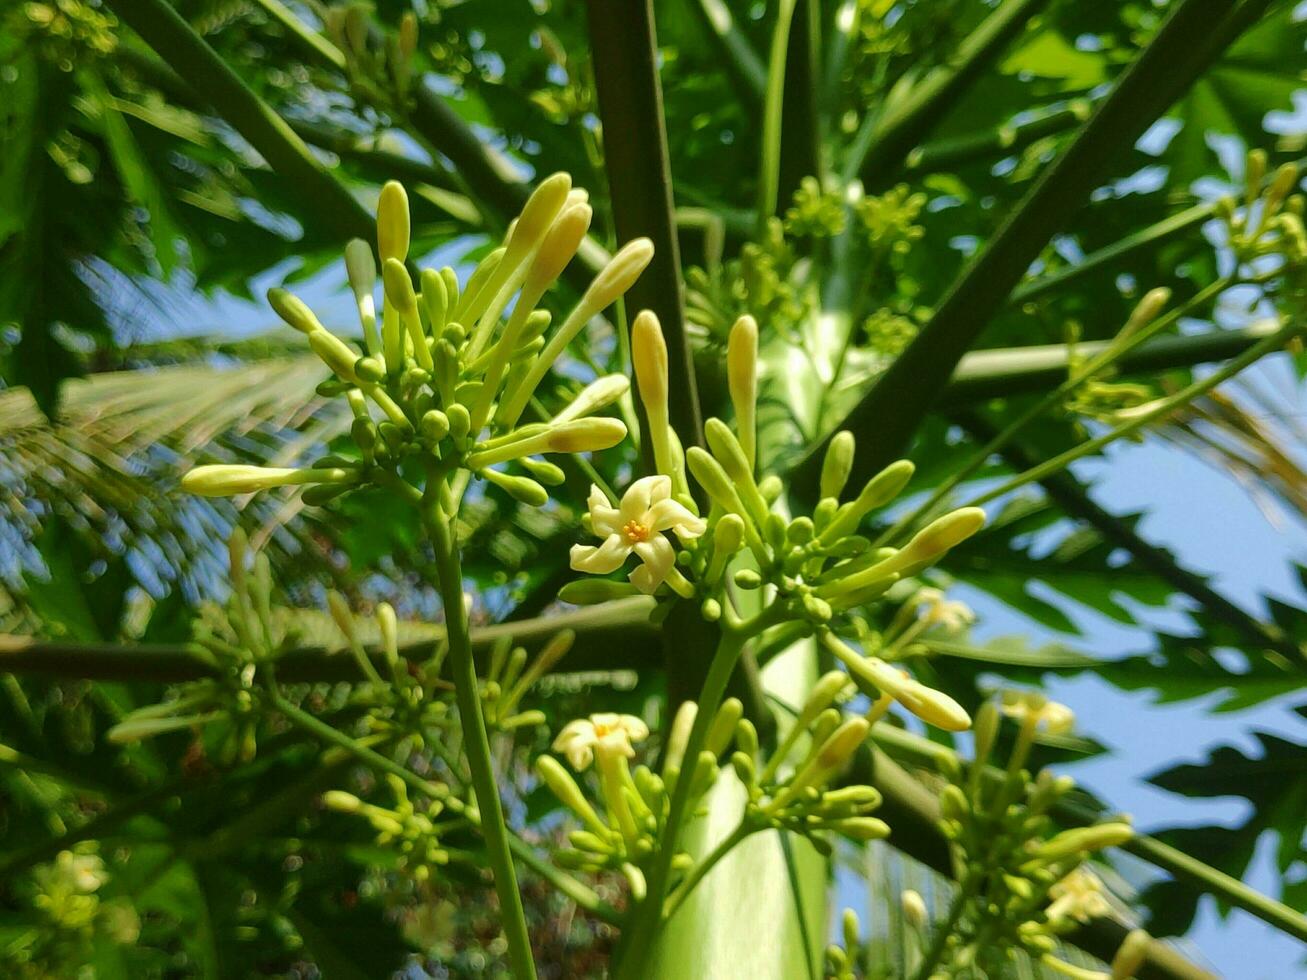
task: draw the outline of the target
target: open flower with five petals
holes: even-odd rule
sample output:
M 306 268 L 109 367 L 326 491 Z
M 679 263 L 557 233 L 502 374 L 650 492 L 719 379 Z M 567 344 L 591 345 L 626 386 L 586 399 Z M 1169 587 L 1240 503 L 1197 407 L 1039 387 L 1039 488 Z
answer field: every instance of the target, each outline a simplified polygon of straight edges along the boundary
M 643 563 L 629 574 L 629 581 L 644 593 L 652 595 L 674 570 L 676 551 L 664 532 L 673 531 L 681 541 L 693 540 L 705 532 L 707 523 L 671 496 L 672 484 L 668 476 L 656 475 L 639 479 L 628 488 L 617 508 L 611 507 L 607 496 L 597 487 L 592 487 L 588 502 L 592 531 L 604 540 L 600 546 L 574 545 L 569 553 L 572 570 L 601 575 L 608 574 L 620 568 L 633 552 Z
M 630 759 L 635 753 L 632 743 L 642 741 L 648 737 L 649 731 L 645 723 L 636 716 L 614 713 L 599 713 L 567 723 L 553 743 L 553 750 L 565 755 L 575 771 L 583 771 L 590 766 L 596 752 L 602 754 L 611 753 Z

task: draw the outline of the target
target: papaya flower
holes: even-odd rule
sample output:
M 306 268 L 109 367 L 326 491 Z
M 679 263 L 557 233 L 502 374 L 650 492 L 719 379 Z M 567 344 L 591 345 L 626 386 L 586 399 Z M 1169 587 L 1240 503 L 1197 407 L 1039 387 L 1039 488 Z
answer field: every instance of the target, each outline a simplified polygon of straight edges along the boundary
M 692 513 L 682 504 L 672 498 L 672 480 L 663 474 L 641 478 L 628 488 L 617 508 L 611 507 L 605 494 L 594 485 L 588 501 L 591 529 L 603 542 L 600 546 L 574 545 L 569 553 L 572 570 L 604 576 L 620 568 L 633 552 L 641 559 L 641 565 L 630 573 L 629 579 L 642 593 L 653 594 L 665 581 L 680 594 L 693 589 L 675 569 L 675 549 L 664 532 L 673 531 L 681 541 L 694 540 L 706 531 L 706 522 Z
M 596 753 L 618 755 L 630 759 L 635 753 L 632 743 L 643 741 L 650 734 L 647 725 L 636 716 L 614 713 L 599 713 L 567 723 L 553 742 L 553 750 L 564 755 L 575 770 L 583 771 L 589 767 Z

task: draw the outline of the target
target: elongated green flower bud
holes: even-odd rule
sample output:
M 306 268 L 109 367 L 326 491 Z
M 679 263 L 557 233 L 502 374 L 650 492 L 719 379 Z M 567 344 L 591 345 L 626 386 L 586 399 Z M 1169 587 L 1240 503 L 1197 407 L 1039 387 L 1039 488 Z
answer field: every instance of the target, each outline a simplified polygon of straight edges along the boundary
M 1152 939 L 1148 932 L 1140 927 L 1131 931 L 1122 942 L 1111 963 L 1111 980 L 1131 980 L 1147 961 Z
M 744 315 L 737 320 L 729 333 L 727 353 L 727 373 L 730 395 L 736 416 L 736 427 L 739 434 L 739 441 L 751 472 L 756 465 L 756 425 L 758 326 L 753 317 Z
M 619 399 L 629 390 L 630 384 L 629 379 L 623 374 L 603 375 L 585 387 L 571 403 L 553 417 L 552 422 L 561 422 L 588 416 L 605 408 Z
M 1129 824 L 1117 822 L 1072 829 L 1061 832 L 1040 846 L 1036 852 L 1036 859 L 1044 863 L 1053 863 L 1085 853 L 1091 853 L 1109 847 L 1119 846 L 1134 838 L 1134 830 Z
M 432 409 L 423 414 L 419 423 L 419 431 L 422 436 L 434 442 L 438 442 L 446 436 L 450 430 L 449 420 L 445 413 L 437 409 Z
M 604 823 L 587 800 L 575 780 L 556 759 L 548 755 L 540 755 L 535 762 L 535 769 L 541 779 L 559 800 L 597 833 L 606 839 L 610 830 Z
M 377 272 L 371 246 L 363 239 L 353 239 L 346 245 L 345 260 L 348 279 L 355 298 L 364 335 L 365 345 L 369 353 L 374 356 L 381 356 L 383 352 L 379 335 L 377 331 L 374 294 Z
M 544 460 L 537 460 L 530 457 L 521 457 L 517 462 L 535 479 L 547 486 L 559 486 L 565 482 L 566 476 L 563 470 L 555 464 Z
M 332 810 L 345 813 L 357 813 L 365 806 L 360 799 L 353 794 L 339 790 L 328 790 L 322 794 L 321 798 L 323 805 Z
M 1154 321 L 1169 301 L 1172 294 L 1170 288 L 1160 287 L 1148 291 L 1135 307 L 1125 325 L 1118 334 L 1116 340 L 1118 342 L 1125 340 Z
M 383 601 L 376 607 L 376 615 L 381 641 L 381 645 L 388 661 L 392 665 L 397 664 L 400 658 L 398 647 L 398 621 L 394 608 L 388 603 Z
M 888 575 L 910 576 L 938 560 L 952 548 L 969 538 L 983 527 L 986 519 L 984 512 L 980 508 L 968 507 L 946 514 L 919 531 L 903 549 L 869 567 L 819 587 L 818 593 L 826 598 L 841 596 L 884 580 Z
M 820 480 L 820 492 L 822 498 L 839 498 L 848 480 L 854 462 L 855 440 L 852 433 L 846 430 L 836 433 L 831 440 L 824 457 Z
M 519 502 L 534 507 L 540 507 L 549 501 L 548 493 L 542 485 L 529 477 L 507 474 L 491 469 L 481 469 L 478 474 L 498 486 Z
M 833 772 L 842 767 L 865 740 L 870 728 L 866 718 L 856 717 L 846 721 L 837 728 L 820 748 L 816 760 L 817 764 L 825 771 Z
M 743 704 L 738 698 L 728 698 L 722 704 L 717 713 L 709 730 L 705 743 L 705 749 L 717 757 L 726 748 L 735 732 L 737 724 L 743 716 Z
M 705 423 L 705 438 L 713 455 L 720 463 L 735 485 L 741 500 L 749 510 L 754 520 L 761 524 L 768 520 L 770 513 L 753 477 L 753 468 L 739 442 L 726 424 L 719 419 L 711 418 Z
M 360 479 L 359 470 L 339 468 L 278 468 L 236 464 L 216 464 L 195 467 L 182 477 L 181 487 L 184 491 L 203 496 L 230 496 L 283 486 L 317 483 L 354 483 Z
M 472 272 L 450 319 L 455 322 L 470 326 L 492 297 L 483 295 L 488 292 L 487 285 L 494 275 L 505 254 L 505 249 L 500 247 L 487 254 Z
M 630 327 L 631 356 L 639 397 L 645 408 L 648 421 L 648 433 L 652 446 L 656 470 L 670 477 L 674 472 L 669 439 L 668 368 L 668 352 L 659 320 L 651 310 L 641 310 Z
M 699 447 L 691 447 L 686 454 L 687 465 L 697 481 L 714 501 L 730 512 L 744 517 L 746 513 L 733 483 L 721 465 L 711 454 Z
M 466 459 L 467 466 L 474 470 L 523 456 L 547 453 L 574 453 L 595 451 L 610 448 L 620 442 L 626 435 L 625 425 L 620 420 L 602 417 L 579 419 L 551 426 L 544 432 L 532 437 L 511 442 L 496 448 L 472 453 Z
M 449 310 L 449 302 L 445 280 L 437 270 L 427 268 L 420 271 L 421 298 L 433 336 L 439 337 L 446 324 L 446 317 Z
M 683 763 L 690 733 L 697 715 L 698 706 L 695 702 L 687 701 L 682 703 L 673 719 L 668 736 L 664 756 L 663 771 L 666 776 L 673 770 L 679 770 Z
M 1263 223 L 1274 217 L 1278 212 L 1284 201 L 1293 190 L 1299 180 L 1299 169 L 1297 164 L 1289 161 L 1278 168 L 1265 195 L 1263 207 L 1264 208 Z
M 325 332 L 325 329 L 311 309 L 300 299 L 284 289 L 272 288 L 267 291 L 267 298 L 276 313 L 287 323 L 295 329 L 310 336 L 316 332 Z
M 856 531 L 863 517 L 873 510 L 890 502 L 901 493 L 916 469 L 910 461 L 900 460 L 887 467 L 869 481 L 855 500 L 841 507 L 820 536 L 822 543 L 831 543 Z
M 407 258 L 410 241 L 410 213 L 407 195 L 401 183 L 392 180 L 383 185 L 378 201 L 377 218 L 378 254 L 383 264 L 389 259 L 396 259 L 402 262 Z
M 604 310 L 626 292 L 647 266 L 653 255 L 653 245 L 646 237 L 630 241 L 618 251 L 596 277 L 578 304 L 555 333 L 512 397 L 502 404 L 498 417 L 501 425 L 510 426 L 516 422 L 544 375 L 589 320 Z
M 883 821 L 874 817 L 861 816 L 841 819 L 830 823 L 829 828 L 856 841 L 866 841 L 883 839 L 889 836 L 891 827 Z
M 383 266 L 383 277 L 387 299 L 399 313 L 409 336 L 417 363 L 426 370 L 433 371 L 433 361 L 422 326 L 416 296 L 410 275 L 402 262 L 394 258 L 386 260 Z
M 635 586 L 628 582 L 620 582 L 594 578 L 584 578 L 566 584 L 558 591 L 558 598 L 564 602 L 580 606 L 593 605 L 641 594 Z

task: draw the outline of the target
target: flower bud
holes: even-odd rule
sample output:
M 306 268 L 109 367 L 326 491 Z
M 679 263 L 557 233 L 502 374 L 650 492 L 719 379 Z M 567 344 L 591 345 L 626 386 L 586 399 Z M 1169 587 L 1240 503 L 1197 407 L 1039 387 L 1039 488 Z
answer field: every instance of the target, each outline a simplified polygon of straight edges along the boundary
M 1036 858 L 1042 863 L 1054 863 L 1084 853 L 1090 853 L 1109 847 L 1119 846 L 1134 838 L 1134 830 L 1128 823 L 1114 822 L 1063 831 L 1040 846 L 1036 852 Z
M 456 443 L 462 443 L 470 433 L 471 423 L 469 412 L 466 406 L 457 401 L 447 407 L 446 413 L 449 423 L 451 436 Z M 470 470 L 480 468 L 469 465 Z
M 571 403 L 553 417 L 552 422 L 562 422 L 591 415 L 617 401 L 629 390 L 630 384 L 629 380 L 624 374 L 613 374 L 600 377 L 585 387 Z
M 535 760 L 535 768 L 538 775 L 556 797 L 585 823 L 600 834 L 606 835 L 608 830 L 585 797 L 575 780 L 553 756 L 541 755 Z
M 728 698 L 723 702 L 714 719 L 705 741 L 705 748 L 715 756 L 719 756 L 729 743 L 743 714 L 742 702 L 736 698 Z
M 759 739 L 756 728 L 748 718 L 741 718 L 737 723 L 735 735 L 735 742 L 739 750 L 752 758 L 757 756 L 759 749 Z
M 831 821 L 829 828 L 851 839 L 863 842 L 873 840 L 884 839 L 890 835 L 890 827 L 883 821 L 874 817 L 860 816 Z
M 394 609 L 388 602 L 380 602 L 376 609 L 376 615 L 382 647 L 389 661 L 393 665 L 399 662 L 398 641 L 398 620 Z
M 822 533 L 821 540 L 828 543 L 855 532 L 863 517 L 871 511 L 888 503 L 897 497 L 906 485 L 915 471 L 915 467 L 910 461 L 900 460 L 888 466 L 868 482 L 855 500 L 839 509 L 835 517 Z
M 272 288 L 267 291 L 267 298 L 274 311 L 287 323 L 295 329 L 310 336 L 316 332 L 325 332 L 325 329 L 313 312 L 300 298 L 281 288 Z
M 901 907 L 904 918 L 913 928 L 922 929 L 928 924 L 929 916 L 925 902 L 919 892 L 911 889 L 906 889 L 901 893 L 900 900 Z
M 704 620 L 711 623 L 717 622 L 721 618 L 722 612 L 722 608 L 720 602 L 715 598 L 710 597 L 705 599 L 701 605 L 701 614 Z
M 737 320 L 729 332 L 727 352 L 727 377 L 731 400 L 736 413 L 736 426 L 740 436 L 739 440 L 751 472 L 756 464 L 756 422 L 758 325 L 752 316 L 744 315 Z
M 315 483 L 354 483 L 359 479 L 359 471 L 351 469 L 277 468 L 235 464 L 216 464 L 195 467 L 181 478 L 181 488 L 186 492 L 204 496 L 227 496 L 248 493 L 282 486 Z
M 843 766 L 865 740 L 871 727 L 865 718 L 856 717 L 846 721 L 832 733 L 819 750 L 816 761 L 817 765 L 824 770 L 833 772 Z
M 673 719 L 667 739 L 663 767 L 664 773 L 681 768 L 690 733 L 697 715 L 698 705 L 693 701 L 684 701 L 679 707 Z
M 322 803 L 329 809 L 345 813 L 357 813 L 363 808 L 363 802 L 355 795 L 341 790 L 328 790 L 321 795 Z
M 437 270 L 427 268 L 420 271 L 421 298 L 433 336 L 440 336 L 446 324 L 446 317 L 449 307 L 449 301 L 445 280 Z
M 507 474 L 488 468 L 479 471 L 479 475 L 502 489 L 519 502 L 528 506 L 539 507 L 548 502 L 548 493 L 542 485 L 529 477 Z
M 1127 933 L 1111 963 L 1111 980 L 1131 980 L 1147 960 L 1152 938 L 1146 930 L 1139 928 Z
M 1000 718 L 999 712 L 992 700 L 986 700 L 977 712 L 973 733 L 975 754 L 973 765 L 978 767 L 986 765 L 997 735 Z
M 821 498 L 838 498 L 843 490 L 851 473 L 854 460 L 855 439 L 852 433 L 843 429 L 832 437 L 823 460 L 820 482 L 820 490 Z
M 697 446 L 690 448 L 686 454 L 687 465 L 697 481 L 709 495 L 726 510 L 743 516 L 744 508 L 733 484 L 719 462 L 705 450 Z
M 618 582 L 595 578 L 586 578 L 567 583 L 559 590 L 558 597 L 561 601 L 578 606 L 593 605 L 640 594 L 638 589 L 629 582 Z
M 1299 179 L 1299 171 L 1296 163 L 1290 162 L 1284 164 L 1278 168 L 1265 195 L 1264 206 L 1264 220 L 1274 216 L 1279 210 L 1283 202 L 1293 190 Z
M 558 486 L 564 484 L 566 477 L 564 471 L 556 464 L 543 460 L 537 460 L 530 457 L 522 457 L 517 462 L 537 481 L 548 486 Z
M 714 554 L 728 557 L 733 555 L 739 551 L 743 545 L 745 534 L 745 525 L 743 520 L 738 514 L 726 514 L 718 522 L 714 530 Z
M 559 277 L 575 255 L 585 237 L 592 219 L 592 209 L 586 203 L 568 203 L 557 217 L 546 233 L 530 269 L 523 290 L 529 295 L 540 295 Z
M 1169 301 L 1172 294 L 1170 288 L 1160 287 L 1148 291 L 1135 307 L 1127 322 L 1118 335 L 1117 340 L 1123 340 L 1154 321 Z
M 392 180 L 383 185 L 378 201 L 377 216 L 378 254 L 383 264 L 389 259 L 396 259 L 402 262 L 407 258 L 410 241 L 410 215 L 408 198 L 404 188 L 399 182 Z
M 762 577 L 757 571 L 750 569 L 739 569 L 734 575 L 733 579 L 736 585 L 742 589 L 751 590 L 759 588 L 763 583 Z
M 878 807 L 883 799 L 880 792 L 873 787 L 862 785 L 853 785 L 826 791 L 822 796 L 822 809 L 844 809 L 864 812 Z
M 385 259 L 382 270 L 386 297 L 402 314 L 416 318 L 418 316 L 417 299 L 411 278 L 403 262 L 395 258 Z
M 442 440 L 450 431 L 450 425 L 449 420 L 445 413 L 437 409 L 431 409 L 423 414 L 419 422 L 418 431 L 425 438 L 435 442 Z
M 794 723 L 795 728 L 801 730 L 806 729 L 845 690 L 849 683 L 847 675 L 838 670 L 833 670 L 821 676 L 812 687 L 808 697 Z
M 648 415 L 651 430 L 656 426 L 666 426 L 668 415 L 668 354 L 664 336 L 658 319 L 652 311 L 641 310 L 630 327 L 632 363 L 638 386 L 639 395 Z

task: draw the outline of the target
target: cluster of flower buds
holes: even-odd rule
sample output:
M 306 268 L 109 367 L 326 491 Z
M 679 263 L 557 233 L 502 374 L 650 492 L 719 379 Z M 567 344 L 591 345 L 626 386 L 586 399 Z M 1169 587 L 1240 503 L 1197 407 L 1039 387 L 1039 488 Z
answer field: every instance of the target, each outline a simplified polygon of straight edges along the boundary
M 760 770 L 759 739 L 751 721 L 740 717 L 736 724 L 735 747 L 730 762 L 749 795 L 743 823 L 752 829 L 779 828 L 807 837 L 820 852 L 831 853 L 830 835 L 837 835 L 863 842 L 887 837 L 889 826 L 871 815 L 881 804 L 881 794 L 870 785 L 830 786 L 842 774 L 870 731 L 871 721 L 861 716 L 846 718 L 833 703 L 849 682 L 843 673 L 832 672 L 819 680 L 799 714 L 776 749 Z
M 941 975 L 952 976 L 954 971 L 975 968 L 985 975 L 1003 975 L 1015 950 L 1022 950 L 1056 970 L 1073 970 L 1054 956 L 1059 935 L 1110 910 L 1099 880 L 1084 863 L 1093 853 L 1128 842 L 1134 834 L 1129 824 L 1120 820 L 1056 831 L 1050 809 L 1074 786 L 1072 779 L 1042 771 L 1033 779 L 1024 766 L 1039 731 L 1055 735 L 1068 732 L 1075 722 L 1071 710 L 1037 692 L 1007 692 L 999 705 L 988 701 L 977 714 L 975 729 L 975 758 L 964 775 L 959 767 L 948 774 L 952 781 L 941 793 L 942 830 L 951 843 L 962 908 L 944 947 Z M 988 766 L 1003 715 L 1015 720 L 1019 727 L 1006 767 L 999 771 Z
M 1140 411 L 1154 396 L 1153 389 L 1147 385 L 1111 380 L 1112 367 L 1105 365 L 1090 377 L 1080 382 L 1064 400 L 1063 407 L 1068 414 L 1087 418 L 1109 424 L 1116 424 L 1129 418 L 1131 412 Z M 1125 324 L 1113 339 L 1111 348 L 1119 348 L 1128 342 L 1134 343 L 1168 324 L 1174 317 L 1159 319 L 1171 299 L 1171 289 L 1160 287 L 1148 291 L 1135 306 Z M 1085 372 L 1091 359 L 1078 347 L 1079 329 L 1077 324 L 1067 324 L 1068 374 L 1072 379 Z
M 512 731 L 519 728 L 543 725 L 547 718 L 539 709 L 520 710 L 521 701 L 535 683 L 553 668 L 570 649 L 575 639 L 573 630 L 563 630 L 553 636 L 531 661 L 525 648 L 513 646 L 511 637 L 505 637 L 493 647 L 487 674 L 480 684 L 484 720 L 488 730 Z
M 846 908 L 841 918 L 842 945 L 830 944 L 825 951 L 825 980 L 856 980 L 861 974 L 858 968 L 862 960 L 862 946 L 860 938 L 861 925 L 854 909 Z
M 1280 255 L 1289 263 L 1300 263 L 1307 259 L 1307 234 L 1304 230 L 1303 218 L 1305 202 L 1302 194 L 1294 193 L 1301 177 L 1297 163 L 1284 163 L 1267 179 L 1268 158 L 1265 150 L 1255 149 L 1247 154 L 1245 172 L 1245 194 L 1242 203 L 1230 196 L 1218 202 L 1218 214 L 1226 223 L 1229 235 L 1229 245 L 1239 263 L 1249 263 L 1268 255 Z
M 219 734 L 213 756 L 222 766 L 253 759 L 257 751 L 258 697 L 255 676 L 259 665 L 274 660 L 299 643 L 299 634 L 274 613 L 272 602 L 272 581 L 270 561 L 261 551 L 252 556 L 244 530 L 235 528 L 228 541 L 231 592 L 224 607 L 211 604 L 202 607 L 193 639 L 218 669 L 216 675 L 184 684 L 167 700 L 132 711 L 107 732 L 110 742 L 129 743 L 171 732 L 210 726 Z
M 456 817 L 439 820 L 446 809 L 444 802 L 434 799 L 421 811 L 410 801 L 404 781 L 394 774 L 386 774 L 385 779 L 396 797 L 394 807 L 386 808 L 368 803 L 351 793 L 339 790 L 328 790 L 322 797 L 323 805 L 332 810 L 364 817 L 376 831 L 376 843 L 396 855 L 396 868 L 418 881 L 428 880 L 434 870 L 449 863 L 451 852 L 440 844 L 440 835 L 449 829 L 462 824 L 463 819 Z
M 585 191 L 572 188 L 570 176 L 559 172 L 541 182 L 509 229 L 503 246 L 490 252 L 461 286 L 452 268 L 423 269 L 415 283 L 407 265 L 410 237 L 408 200 L 401 185 L 392 181 L 383 187 L 378 206 L 378 242 L 384 297 L 379 317 L 374 296 L 378 272 L 370 245 L 357 239 L 346 248 L 346 266 L 360 316 L 365 350 L 361 353 L 325 328 L 305 303 L 281 289 L 270 290 L 269 301 L 284 320 L 307 336 L 309 345 L 335 375 L 318 387 L 321 394 L 344 394 L 354 416 L 351 433 L 356 452 L 328 456 L 305 468 L 216 465 L 195 467 L 181 480 L 184 490 L 210 496 L 241 494 L 279 486 L 306 485 L 305 502 L 317 505 L 365 484 L 376 483 L 413 495 L 400 470 L 408 463 L 426 471 L 428 494 L 439 490 L 442 510 L 454 512 L 469 473 L 491 482 L 521 502 L 538 507 L 548 501 L 546 486 L 563 482 L 563 471 L 540 455 L 578 453 L 611 448 L 626 436 L 621 420 L 596 415 L 624 395 L 629 382 L 621 375 L 599 377 L 556 414 L 537 413 L 540 421 L 522 422 L 550 368 L 587 324 L 626 292 L 650 261 L 653 249 L 647 238 L 630 242 L 612 257 L 561 324 L 550 335 L 551 313 L 537 306 L 576 253 L 588 231 L 592 212 Z
M 568 835 L 570 847 L 555 852 L 555 860 L 564 867 L 592 871 L 616 869 L 626 876 L 636 900 L 643 898 L 646 888 L 644 868 L 654 855 L 659 833 L 664 824 L 669 803 L 667 788 L 677 777 L 674 764 L 666 762 L 661 776 L 644 764 L 631 768 L 628 761 L 636 756 L 634 745 L 648 738 L 649 728 L 638 718 L 625 714 L 601 713 L 567 723 L 553 743 L 554 751 L 562 754 L 578 774 L 592 768 L 596 769 L 599 806 L 595 807 L 571 773 L 552 755 L 539 755 L 534 766 L 539 777 L 562 804 L 579 820 L 582 826 Z M 681 855 L 676 865 L 683 868 L 689 859 Z
M 413 70 L 413 61 L 418 45 L 418 21 L 415 12 L 407 11 L 401 16 L 397 31 L 386 36 L 372 18 L 370 5 L 352 2 L 325 8 L 323 20 L 327 35 L 344 56 L 346 73 L 352 88 L 368 102 L 376 107 L 403 106 L 409 91 Z
M 604 541 L 599 547 L 574 546 L 572 568 L 602 575 L 619 568 L 632 552 L 643 562 L 630 576 L 631 590 L 697 600 L 709 621 L 730 613 L 729 584 L 744 590 L 772 587 L 788 618 L 824 628 L 839 615 L 881 597 L 895 582 L 924 570 L 984 526 L 984 513 L 973 507 L 946 514 L 922 530 L 901 549 L 875 547 L 857 532 L 866 515 L 895 499 L 914 471 L 911 462 L 899 461 L 871 479 L 854 498 L 840 502 L 853 465 L 854 438 L 844 431 L 833 439 L 823 464 L 820 502 L 812 515 L 787 518 L 777 506 L 784 485 L 777 476 L 758 479 L 756 449 L 758 327 L 751 317 L 741 317 L 731 330 L 727 354 L 727 375 L 735 416 L 735 428 L 714 417 L 705 424 L 706 447 L 683 450 L 669 424 L 667 349 L 657 317 L 644 310 L 632 324 L 632 357 L 658 475 L 635 482 L 615 508 L 596 487 L 590 501 L 589 528 Z M 687 478 L 691 475 L 712 502 L 708 515 L 700 516 Z M 598 596 L 598 590 L 575 590 L 564 598 Z M 741 567 L 736 557 L 746 552 L 753 567 Z M 604 598 L 623 593 L 617 586 L 602 592 Z M 678 554 L 666 532 L 674 533 L 681 547 Z

